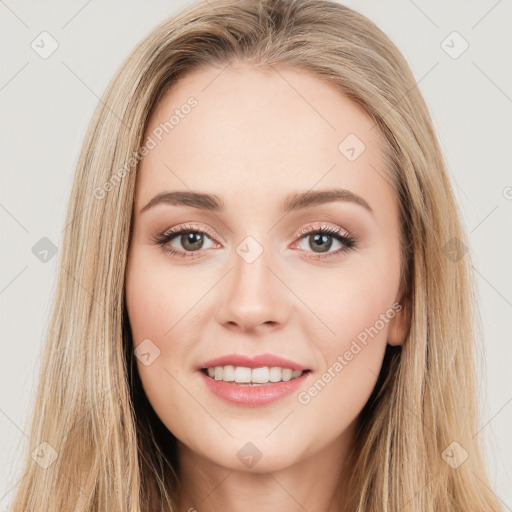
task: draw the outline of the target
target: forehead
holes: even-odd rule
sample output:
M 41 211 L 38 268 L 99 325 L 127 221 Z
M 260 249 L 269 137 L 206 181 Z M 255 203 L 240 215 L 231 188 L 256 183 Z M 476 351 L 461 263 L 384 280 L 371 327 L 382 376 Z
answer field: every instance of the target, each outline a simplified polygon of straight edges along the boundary
M 142 160 L 137 179 L 137 205 L 145 204 L 155 194 L 163 191 L 192 189 L 229 197 L 242 203 L 263 192 L 267 192 L 267 199 L 275 192 L 276 198 L 291 192 L 333 186 L 347 188 L 378 203 L 386 197 L 384 146 L 379 130 L 368 115 L 334 86 L 307 72 L 296 69 L 263 70 L 244 65 L 236 67 L 197 69 L 189 73 L 163 96 L 149 120 L 144 139 L 151 137 L 156 144 Z

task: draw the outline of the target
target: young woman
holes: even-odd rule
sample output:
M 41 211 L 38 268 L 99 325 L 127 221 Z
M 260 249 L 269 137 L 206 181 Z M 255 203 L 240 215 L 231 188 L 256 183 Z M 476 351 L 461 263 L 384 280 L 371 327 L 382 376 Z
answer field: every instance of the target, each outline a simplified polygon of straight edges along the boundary
M 159 26 L 133 51 L 111 83 L 91 122 L 79 161 L 68 210 L 54 311 L 48 334 L 26 463 L 13 505 L 14 511 L 231 511 L 240 510 L 400 512 L 499 511 L 499 506 L 487 480 L 479 445 L 473 352 L 474 299 L 466 239 L 430 116 L 407 63 L 392 42 L 369 20 L 345 6 L 322 0 L 213 0 L 196 4 Z

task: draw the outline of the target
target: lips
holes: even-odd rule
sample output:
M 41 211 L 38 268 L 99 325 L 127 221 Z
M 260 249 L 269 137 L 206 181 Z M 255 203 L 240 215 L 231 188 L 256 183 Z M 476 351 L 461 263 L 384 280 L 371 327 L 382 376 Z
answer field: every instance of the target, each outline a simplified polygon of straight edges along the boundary
M 254 386 L 245 384 L 239 384 L 212 379 L 199 370 L 199 377 L 207 388 L 212 394 L 226 402 L 239 406 L 252 407 L 263 406 L 283 398 L 299 391 L 301 387 L 305 386 L 312 374 L 306 371 L 299 377 L 286 382 L 280 382 Z
M 212 359 L 204 362 L 197 368 L 199 370 L 228 365 L 252 368 L 269 367 L 279 367 L 288 368 L 294 371 L 298 370 L 305 371 L 311 369 L 291 360 L 270 354 L 264 354 L 253 356 L 247 356 L 239 354 L 232 354 Z
M 311 370 L 305 366 L 291 360 L 270 354 L 264 354 L 250 357 L 239 354 L 231 354 L 206 361 L 196 368 L 201 380 L 212 393 L 223 400 L 240 406 L 253 407 L 262 406 L 292 394 L 300 389 L 311 378 Z M 260 384 L 254 384 L 250 380 L 264 382 Z M 224 374 L 229 368 L 230 378 Z M 244 374 L 245 378 L 241 378 L 240 371 Z M 276 381 L 272 378 L 274 374 L 277 375 Z M 215 378 L 211 373 L 215 368 Z M 252 380 L 249 375 L 252 369 Z M 266 373 L 263 377 L 259 373 Z M 268 374 L 270 369 L 270 379 Z

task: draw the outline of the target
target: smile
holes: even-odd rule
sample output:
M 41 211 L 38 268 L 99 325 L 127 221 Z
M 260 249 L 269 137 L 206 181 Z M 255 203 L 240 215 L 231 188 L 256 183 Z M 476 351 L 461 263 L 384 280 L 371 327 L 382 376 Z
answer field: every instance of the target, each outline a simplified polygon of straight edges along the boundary
M 217 366 L 208 368 L 203 370 L 209 377 L 215 380 L 221 380 L 225 382 L 233 382 L 238 384 L 263 385 L 268 383 L 285 382 L 295 379 L 301 376 L 304 372 L 300 370 L 293 370 L 289 368 L 277 367 L 265 367 L 253 368 L 241 366 L 225 365 L 227 366 Z

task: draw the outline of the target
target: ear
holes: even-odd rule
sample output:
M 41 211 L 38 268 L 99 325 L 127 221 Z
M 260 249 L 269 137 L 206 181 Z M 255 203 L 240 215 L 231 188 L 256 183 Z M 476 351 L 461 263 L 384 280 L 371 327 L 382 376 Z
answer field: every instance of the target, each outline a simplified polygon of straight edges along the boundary
M 403 344 L 407 338 L 410 329 L 411 313 L 411 303 L 409 295 L 405 295 L 405 285 L 402 284 L 396 298 L 396 302 L 400 304 L 402 308 L 395 308 L 395 315 L 389 323 L 387 344 L 394 346 L 399 346 Z

